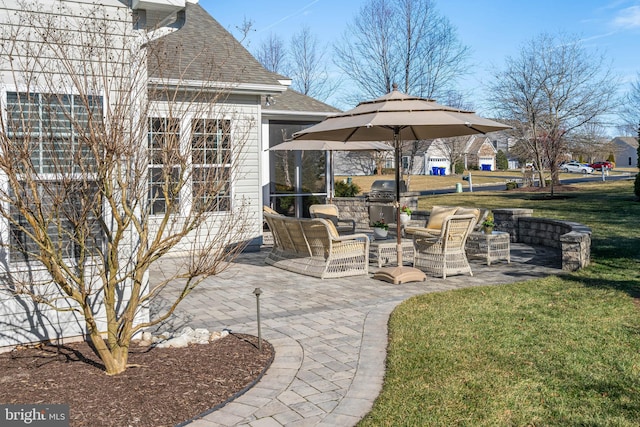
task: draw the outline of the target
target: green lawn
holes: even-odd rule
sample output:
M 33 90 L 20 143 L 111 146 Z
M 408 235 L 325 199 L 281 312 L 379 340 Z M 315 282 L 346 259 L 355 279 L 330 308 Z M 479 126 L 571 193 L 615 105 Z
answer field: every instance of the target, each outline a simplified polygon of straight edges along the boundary
M 640 303 L 636 298 L 640 297 L 640 204 L 634 200 L 632 181 L 582 186 L 564 200 L 546 200 L 538 194 L 507 192 L 430 196 L 420 201 L 420 209 L 440 204 L 490 207 L 524 207 L 534 209 L 534 215 L 577 221 L 593 229 L 592 266 L 581 271 L 529 282 L 424 295 L 410 299 L 396 309 L 390 319 L 390 338 L 384 387 L 371 412 L 359 425 L 368 426 L 639 426 L 640 420 Z
M 409 184 L 409 190 L 413 191 L 417 191 L 449 188 L 454 189 L 457 183 L 462 183 L 464 188 L 468 188 L 468 182 L 462 180 L 462 175 L 433 176 L 427 175 L 413 175 L 408 178 L 405 174 L 404 178 Z M 510 170 L 506 171 L 471 171 L 474 188 L 480 189 L 481 185 L 494 184 L 504 184 L 507 180 L 514 179 L 522 179 L 523 175 L 521 171 L 517 170 Z M 345 176 L 335 176 L 335 182 L 343 181 L 350 177 L 353 182 L 359 186 L 363 192 L 368 192 L 373 181 L 381 179 L 384 180 L 395 180 L 395 175 L 389 175 Z M 561 173 L 559 179 L 597 177 L 601 174 L 595 173 L 589 176 L 573 173 Z M 637 170 L 630 168 L 616 168 L 610 175 L 619 175 L 629 173 L 635 173 Z

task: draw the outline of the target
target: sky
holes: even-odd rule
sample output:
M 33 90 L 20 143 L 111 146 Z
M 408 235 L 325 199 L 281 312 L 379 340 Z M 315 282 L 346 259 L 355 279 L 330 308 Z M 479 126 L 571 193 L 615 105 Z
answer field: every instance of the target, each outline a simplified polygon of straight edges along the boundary
M 460 84 L 461 92 L 470 92 L 473 104 L 477 111 L 482 112 L 482 88 L 489 82 L 493 72 L 504 68 L 506 57 L 516 57 L 524 44 L 545 32 L 554 34 L 562 32 L 579 37 L 587 50 L 605 54 L 615 74 L 620 77 L 624 91 L 640 76 L 640 0 L 434 0 L 437 8 L 450 22 L 457 31 L 460 41 L 470 48 L 469 73 Z M 259 45 L 261 41 L 274 33 L 288 43 L 291 36 L 306 26 L 331 53 L 333 43 L 339 39 L 366 0 L 200 0 L 200 4 L 220 23 L 238 38 L 240 34 L 236 29 L 246 20 L 252 21 L 254 30 L 249 36 L 249 50 Z M 336 105 L 340 109 L 348 109 L 354 105 Z

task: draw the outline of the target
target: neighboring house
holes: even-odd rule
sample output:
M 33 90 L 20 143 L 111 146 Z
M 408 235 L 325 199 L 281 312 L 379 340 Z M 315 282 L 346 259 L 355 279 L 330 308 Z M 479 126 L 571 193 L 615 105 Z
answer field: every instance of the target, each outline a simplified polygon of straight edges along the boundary
M 464 161 L 466 168 L 473 167 L 480 169 L 495 170 L 496 166 L 496 156 L 497 150 L 489 137 L 484 135 L 474 135 L 467 137 L 459 137 L 455 139 L 437 139 L 430 141 L 420 141 L 420 149 L 416 150 L 411 169 L 411 175 L 451 175 L 453 166 L 450 160 L 452 152 L 459 153 Z M 343 154 L 341 152 L 339 166 L 335 172 L 339 175 L 369 175 L 375 173 L 373 154 L 363 153 Z M 384 167 L 394 168 L 392 151 L 379 154 L 385 157 Z M 402 167 L 406 174 L 410 164 L 410 156 L 406 155 L 407 150 L 404 149 L 402 159 Z M 358 162 L 349 164 L 349 160 L 358 158 Z
M 476 168 L 480 170 L 485 170 L 492 171 L 496 170 L 496 158 L 497 150 L 489 137 L 485 135 L 472 135 L 467 142 L 464 152 L 464 159 L 465 169 Z
M 636 138 L 632 137 L 616 137 L 610 142 L 614 146 L 615 154 L 615 163 L 616 167 L 638 167 L 638 142 Z
M 508 169 L 512 170 L 521 168 L 523 166 L 518 159 L 512 152 L 514 147 L 516 143 L 516 139 L 512 136 L 511 136 L 509 131 L 501 131 L 497 132 L 494 132 L 489 135 L 497 151 L 502 151 L 506 155 L 508 163 Z
M 424 166 L 424 173 L 430 175 L 448 175 L 452 173 L 451 168 L 452 166 L 449 159 L 450 150 L 447 142 L 442 139 L 434 139 L 427 149 L 423 154 L 422 158 Z M 419 163 L 417 160 L 415 163 Z
M 148 141 L 161 144 L 169 129 L 170 111 L 182 108 L 192 89 L 200 98 L 190 101 L 192 106 L 199 102 L 208 107 L 182 111 L 180 123 L 170 129 L 184 144 L 183 148 L 193 151 L 188 167 L 193 171 L 192 183 L 178 195 L 184 210 L 198 201 L 194 197 L 198 172 L 215 168 L 224 181 L 223 190 L 219 192 L 214 214 L 223 217 L 233 218 L 235 204 L 242 204 L 250 225 L 243 235 L 249 250 L 258 249 L 262 241 L 262 207 L 272 196 L 269 182 L 273 180 L 266 172 L 274 170 L 277 166 L 270 166 L 268 148 L 277 143 L 294 131 L 318 122 L 336 109 L 290 90 L 288 80 L 267 70 L 228 32 L 199 5 L 187 0 L 168 0 L 123 2 L 115 0 L 104 0 L 95 7 L 103 8 L 110 19 L 122 26 L 132 26 L 130 3 L 135 10 L 135 31 L 154 30 L 155 39 L 144 47 L 165 59 L 161 70 L 150 61 L 146 69 L 149 89 L 160 87 L 179 87 L 174 100 L 154 99 L 150 116 L 137 118 L 148 123 Z M 5 289 L 0 289 L 0 347 L 51 339 L 84 335 L 84 325 L 70 313 L 53 312 L 24 299 L 13 297 L 6 282 Z M 233 150 L 238 139 L 242 138 L 243 152 L 231 163 L 219 164 L 210 159 L 209 146 L 196 153 L 196 146 L 189 143 L 195 139 L 216 141 L 214 150 L 225 149 Z M 10 69 L 0 66 L 0 104 L 3 108 L 2 113 L 21 97 L 21 82 L 12 80 Z M 72 1 L 66 2 L 48 0 L 38 2 L 38 6 L 53 8 L 56 4 L 65 3 L 67 14 L 56 16 L 62 28 L 74 27 L 74 20 L 89 3 Z M 0 23 L 5 23 L 20 7 L 19 1 L 5 1 L 0 6 Z M 163 183 L 154 181 L 154 170 L 163 166 L 160 160 L 154 158 L 148 166 L 150 198 Z M 99 87 L 95 99 L 97 113 L 102 108 L 113 108 L 107 104 L 112 87 Z M 0 254 L 0 265 L 12 271 L 21 266 L 4 249 Z M 153 197 L 152 214 L 162 212 L 164 200 Z M 5 242 L 9 239 L 9 225 L 2 220 L 0 235 Z M 31 93 L 39 107 L 48 100 L 46 96 Z M 89 114 L 82 107 L 70 105 L 73 114 Z M 47 156 L 34 153 L 45 170 Z M 208 233 L 215 233 L 216 222 L 204 225 Z M 148 317 L 148 312 L 143 309 L 139 314 L 141 322 Z M 194 231 L 192 240 L 198 243 L 200 228 Z M 70 103 L 74 102 L 74 94 L 70 93 L 64 97 Z M 42 185 L 49 185 L 56 176 L 51 175 Z M 113 57 L 117 57 L 121 46 L 114 46 Z M 2 129 L 10 139 L 16 136 Z M 60 135 L 60 140 L 66 141 L 69 135 Z M 212 106 L 208 99 L 217 99 Z

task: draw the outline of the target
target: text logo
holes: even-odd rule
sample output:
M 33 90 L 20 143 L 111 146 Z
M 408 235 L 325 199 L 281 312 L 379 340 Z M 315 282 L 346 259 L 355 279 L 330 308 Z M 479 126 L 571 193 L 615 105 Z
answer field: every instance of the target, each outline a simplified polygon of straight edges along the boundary
M 0 425 L 4 427 L 24 426 L 49 427 L 69 427 L 69 405 L 60 404 L 42 405 L 27 405 L 0 405 Z

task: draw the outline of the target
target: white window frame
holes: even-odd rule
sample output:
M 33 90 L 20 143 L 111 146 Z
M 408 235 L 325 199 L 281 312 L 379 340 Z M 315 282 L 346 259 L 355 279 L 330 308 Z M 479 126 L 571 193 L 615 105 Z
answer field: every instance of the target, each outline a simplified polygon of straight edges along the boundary
M 208 170 L 207 177 L 212 173 L 214 178 L 220 176 L 218 171 L 222 169 L 222 176 L 226 184 L 223 195 L 218 194 L 214 195 L 216 201 L 212 203 L 208 201 L 211 209 L 206 209 L 211 212 L 228 212 L 231 210 L 232 164 L 232 159 L 233 141 L 231 129 L 232 122 L 228 119 L 220 118 L 197 118 L 195 117 L 190 120 L 190 134 L 189 143 L 191 158 L 191 201 L 192 205 L 196 203 L 194 199 L 197 185 L 196 180 L 196 170 Z M 203 132 L 202 136 L 214 137 L 215 141 L 213 147 L 204 147 L 204 163 L 196 163 L 193 143 L 195 142 L 194 125 L 198 122 L 215 122 L 215 133 Z M 208 151 L 215 158 L 206 155 Z
M 209 210 L 213 214 L 226 214 L 232 211 L 233 199 L 233 188 L 234 182 L 232 178 L 233 168 L 234 133 L 233 131 L 234 121 L 226 117 L 215 117 L 217 118 L 194 116 L 187 113 L 182 119 L 179 124 L 178 136 L 180 141 L 180 149 L 182 153 L 189 152 L 187 166 L 190 170 L 188 171 L 189 179 L 183 187 L 179 195 L 179 205 L 181 211 L 188 212 L 194 205 L 194 188 L 197 184 L 194 181 L 194 171 L 199 168 L 214 169 L 214 168 L 225 169 L 227 185 L 223 199 L 227 201 L 222 203 L 222 208 Z M 226 122 L 227 135 L 228 141 L 228 159 L 227 163 L 208 163 L 200 164 L 194 163 L 193 148 L 193 127 L 195 122 L 200 120 L 222 122 Z M 147 121 L 149 127 L 152 120 L 156 118 L 167 118 L 167 114 L 160 109 L 150 112 Z M 164 215 L 164 211 L 156 213 L 149 205 L 149 212 L 151 216 L 160 216 Z M 151 140 L 149 133 L 152 129 L 148 129 L 147 146 L 150 147 Z M 153 201 L 149 190 L 147 202 L 151 205 Z M 151 173 L 152 164 L 148 163 L 148 173 Z M 149 160 L 151 161 L 152 157 L 150 152 Z M 218 200 L 221 198 L 216 194 Z M 214 204 L 213 207 L 221 205 Z M 150 180 L 148 185 L 152 185 Z M 216 137 L 221 136 L 218 133 Z
M 30 93 L 38 96 L 38 119 L 41 123 L 43 118 L 42 110 L 43 106 L 42 95 L 48 95 L 56 97 L 68 97 L 71 101 L 69 107 L 74 115 L 76 111 L 74 100 L 80 94 L 72 90 L 61 90 L 59 94 L 37 88 L 30 90 L 20 87 L 3 86 L 0 91 L 1 107 L 4 123 L 9 124 L 9 94 L 25 94 Z M 37 162 L 39 170 L 37 174 L 38 189 L 49 184 L 60 182 L 65 178 L 80 179 L 87 180 L 86 176 L 82 177 L 78 171 L 63 174 L 45 169 L 43 154 L 43 135 L 43 131 L 38 131 L 38 153 Z M 2 224 L 1 235 L 5 242 L 9 242 L 13 246 L 22 243 L 26 243 L 28 248 L 29 242 L 19 242 L 15 240 L 11 225 L 6 219 Z M 24 264 L 30 262 L 22 251 L 14 250 L 9 248 L 7 261 L 12 264 Z M 103 93 L 91 95 L 100 101 L 98 105 L 103 114 L 105 110 L 105 97 Z M 71 143 L 75 145 L 76 133 L 71 125 L 67 137 L 71 139 Z M 9 192 L 9 185 L 6 177 L 3 173 L 1 183 L 7 195 Z M 65 255 L 65 259 L 72 259 L 76 247 L 72 247 Z M 104 244 L 104 236 L 99 235 L 97 239 L 100 245 Z M 10 139 L 10 129 L 2 129 Z M 11 206 L 5 206 L 5 209 L 10 210 Z M 98 234 L 103 232 L 98 228 Z M 40 122 L 37 126 L 42 127 Z

